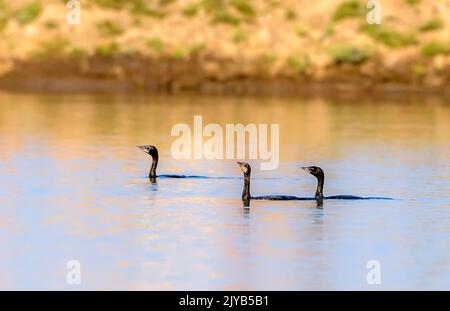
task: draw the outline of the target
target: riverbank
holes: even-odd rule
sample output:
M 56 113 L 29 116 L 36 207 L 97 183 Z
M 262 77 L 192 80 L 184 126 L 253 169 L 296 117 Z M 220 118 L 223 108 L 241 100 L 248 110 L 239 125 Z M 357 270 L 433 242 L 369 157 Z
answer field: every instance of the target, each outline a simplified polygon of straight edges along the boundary
M 134 91 L 161 93 L 192 92 L 210 94 L 291 94 L 321 90 L 336 91 L 356 90 L 382 92 L 427 92 L 447 94 L 450 81 L 450 29 L 446 16 L 450 16 L 450 1 L 446 0 L 436 4 L 432 1 L 393 0 L 383 4 L 382 25 L 367 25 L 365 1 L 350 0 L 336 1 L 249 1 L 245 0 L 161 1 L 151 6 L 140 0 L 126 1 L 92 0 L 81 3 L 81 24 L 69 25 L 66 21 L 67 9 L 62 1 L 17 1 L 13 5 L 0 1 L 0 89 L 23 91 L 87 92 Z

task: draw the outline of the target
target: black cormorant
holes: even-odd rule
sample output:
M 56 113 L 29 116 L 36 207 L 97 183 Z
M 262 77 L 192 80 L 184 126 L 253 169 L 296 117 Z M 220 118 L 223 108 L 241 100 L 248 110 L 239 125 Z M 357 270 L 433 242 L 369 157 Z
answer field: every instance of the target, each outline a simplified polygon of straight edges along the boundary
M 319 167 L 315 166 L 311 166 L 307 167 L 302 167 L 302 170 L 309 173 L 317 178 L 318 183 L 315 194 L 315 198 L 318 202 L 322 202 L 324 199 L 329 200 L 329 199 L 346 200 L 367 200 L 369 199 L 392 200 L 391 198 L 373 197 L 362 197 L 351 195 L 343 195 L 329 196 L 325 197 L 323 194 L 324 182 L 325 178 L 323 170 Z

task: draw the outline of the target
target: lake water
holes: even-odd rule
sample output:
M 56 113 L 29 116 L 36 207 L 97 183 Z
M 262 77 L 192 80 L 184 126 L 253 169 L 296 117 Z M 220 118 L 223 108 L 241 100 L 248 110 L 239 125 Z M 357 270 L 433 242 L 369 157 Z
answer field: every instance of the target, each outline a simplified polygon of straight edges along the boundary
M 50 289 L 73 290 L 88 289 L 179 290 L 309 290 L 450 289 L 450 130 L 450 106 L 448 101 L 435 98 L 394 98 L 378 100 L 363 97 L 343 99 L 197 97 L 193 96 L 159 97 L 144 96 L 13 94 L 1 93 L 0 99 L 0 289 Z M 313 197 L 316 184 L 315 178 L 299 171 L 300 166 L 317 165 L 325 169 L 325 195 L 345 194 L 393 197 L 393 201 L 325 201 L 321 208 L 314 201 L 270 202 L 253 201 L 249 210 L 243 209 L 241 200 L 242 174 L 234 160 L 176 160 L 171 157 L 171 127 L 177 123 L 193 124 L 193 115 L 202 115 L 204 123 L 255 123 L 280 124 L 280 165 L 276 171 L 260 171 L 258 161 L 252 161 L 252 195 L 281 194 Z M 158 145 L 160 156 L 159 173 L 229 177 L 221 179 L 160 179 L 152 185 L 147 177 L 151 158 L 135 146 L 143 144 Z M 77 260 L 81 266 L 81 285 L 69 285 L 66 280 L 69 260 Z M 380 263 L 381 285 L 369 285 L 366 279 L 370 259 Z

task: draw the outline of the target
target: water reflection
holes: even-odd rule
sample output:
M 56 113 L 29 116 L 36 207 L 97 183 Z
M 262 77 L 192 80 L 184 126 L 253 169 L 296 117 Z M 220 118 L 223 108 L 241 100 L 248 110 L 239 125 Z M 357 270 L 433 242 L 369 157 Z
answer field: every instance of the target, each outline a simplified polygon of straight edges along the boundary
M 376 259 L 383 263 L 383 283 L 376 289 L 450 289 L 450 253 L 446 247 L 450 241 L 449 221 L 450 195 L 448 188 L 450 177 L 449 157 L 450 153 L 450 106 L 444 101 L 427 98 L 403 98 L 384 100 L 361 98 L 342 100 L 338 99 L 162 97 L 93 95 L 34 95 L 0 94 L 0 103 L 0 267 L 1 288 L 6 289 L 74 289 L 65 282 L 66 262 L 75 258 L 81 262 L 83 273 L 82 289 L 374 289 L 366 283 L 366 261 Z M 242 173 L 233 161 L 172 160 L 170 128 L 176 123 L 191 123 L 195 114 L 202 115 L 205 123 L 280 123 L 281 161 L 279 170 L 267 172 L 254 170 L 252 177 L 252 195 L 283 194 L 312 197 L 316 181 L 300 173 L 298 166 L 319 165 L 327 172 L 326 186 L 327 194 L 348 193 L 363 196 L 385 196 L 403 199 L 392 201 L 324 201 L 322 206 L 313 201 L 274 202 L 270 201 L 252 201 L 250 209 L 244 208 L 241 199 Z M 206 179 L 178 179 L 162 178 L 152 181 L 147 176 L 149 161 L 135 145 L 149 143 L 159 146 L 161 163 L 158 168 L 162 173 L 222 177 Z

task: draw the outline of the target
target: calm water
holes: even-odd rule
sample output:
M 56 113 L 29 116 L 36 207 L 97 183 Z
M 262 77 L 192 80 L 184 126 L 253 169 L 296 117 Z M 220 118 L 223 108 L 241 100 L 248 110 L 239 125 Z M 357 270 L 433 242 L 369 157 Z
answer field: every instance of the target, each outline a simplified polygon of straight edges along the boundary
M 366 99 L 331 101 L 317 99 L 237 98 L 58 95 L 22 95 L 0 94 L 0 289 L 137 289 L 220 290 L 224 289 L 307 290 L 450 289 L 450 130 L 450 105 L 444 101 L 426 98 L 373 101 Z M 326 201 L 320 209 L 314 202 L 253 202 L 248 212 L 241 205 L 242 174 L 235 161 L 173 160 L 170 154 L 172 125 L 179 122 L 191 124 L 195 114 L 203 115 L 204 123 L 280 123 L 280 164 L 276 171 L 261 172 L 257 161 L 253 161 L 252 195 L 287 194 L 312 197 L 315 189 L 315 178 L 299 171 L 298 166 L 320 165 L 326 172 L 325 195 L 345 194 L 394 197 L 395 201 Z M 140 144 L 155 144 L 160 150 L 159 173 L 235 177 L 227 179 L 161 179 L 153 186 L 146 177 L 151 159 L 135 146 Z M 73 258 L 81 263 L 82 284 L 69 286 L 66 281 L 66 263 Z M 378 260 L 381 265 L 381 285 L 368 285 L 366 280 L 368 260 Z

